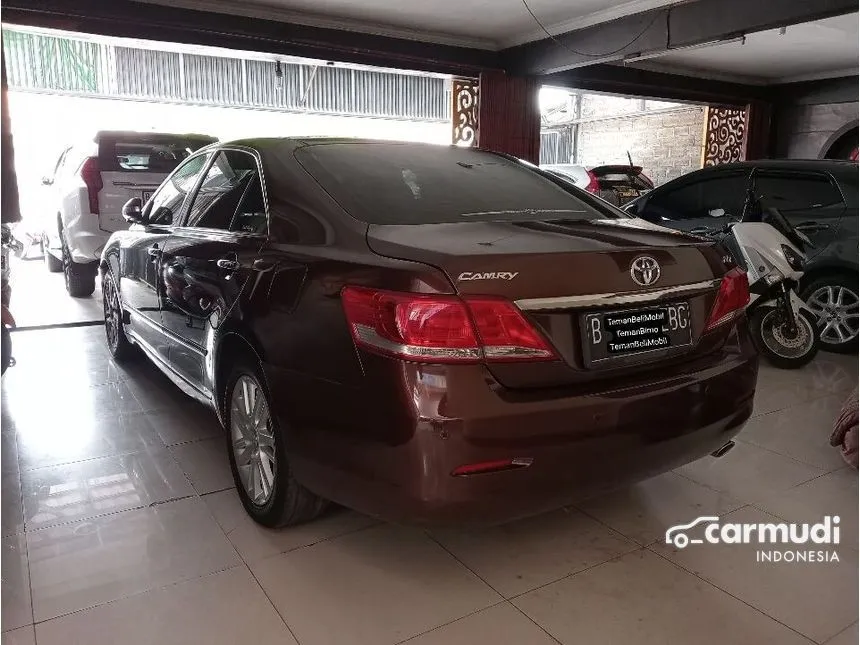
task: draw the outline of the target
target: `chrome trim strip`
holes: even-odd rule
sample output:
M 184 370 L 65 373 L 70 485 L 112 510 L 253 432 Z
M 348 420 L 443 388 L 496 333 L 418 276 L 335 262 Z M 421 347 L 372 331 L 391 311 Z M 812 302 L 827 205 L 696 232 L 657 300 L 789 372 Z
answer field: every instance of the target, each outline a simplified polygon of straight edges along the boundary
M 523 299 L 515 301 L 516 306 L 525 311 L 533 311 L 567 309 L 574 308 L 611 306 L 653 301 L 668 297 L 672 297 L 711 289 L 720 285 L 722 278 L 709 280 L 683 285 L 638 291 L 541 298 Z

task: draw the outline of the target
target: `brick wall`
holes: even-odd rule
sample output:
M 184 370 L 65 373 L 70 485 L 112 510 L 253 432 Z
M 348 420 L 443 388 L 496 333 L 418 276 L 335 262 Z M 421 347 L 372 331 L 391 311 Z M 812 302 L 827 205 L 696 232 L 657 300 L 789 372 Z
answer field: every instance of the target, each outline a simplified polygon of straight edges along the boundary
M 628 164 L 627 153 L 629 151 L 634 163 L 643 167 L 643 171 L 657 185 L 701 167 L 703 140 L 704 108 L 700 106 L 664 107 L 669 104 L 647 101 L 643 102 L 633 99 L 587 95 L 583 97 L 582 118 L 589 119 L 580 124 L 576 162 L 588 166 L 616 163 Z M 644 106 L 646 111 L 624 115 L 624 107 L 618 101 L 636 102 L 640 111 Z M 623 115 L 606 117 L 607 112 Z

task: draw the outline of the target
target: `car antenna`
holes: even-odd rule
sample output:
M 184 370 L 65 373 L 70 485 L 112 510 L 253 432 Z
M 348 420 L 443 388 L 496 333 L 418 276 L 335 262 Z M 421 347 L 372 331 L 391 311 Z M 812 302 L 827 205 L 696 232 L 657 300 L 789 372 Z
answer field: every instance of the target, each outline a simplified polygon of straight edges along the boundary
M 629 150 L 627 150 L 627 155 L 629 164 L 631 168 L 635 165 L 633 163 L 632 161 L 632 157 Z

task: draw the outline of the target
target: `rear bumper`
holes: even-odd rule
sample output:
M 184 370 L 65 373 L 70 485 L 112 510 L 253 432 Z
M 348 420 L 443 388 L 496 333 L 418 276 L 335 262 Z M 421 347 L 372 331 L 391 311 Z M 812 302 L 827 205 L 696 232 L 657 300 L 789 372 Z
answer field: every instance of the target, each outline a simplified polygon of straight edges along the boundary
M 751 414 L 759 360 L 743 331 L 736 350 L 718 352 L 707 364 L 663 380 L 621 390 L 537 400 L 505 398 L 509 392 L 487 383 L 487 374 L 476 375 L 486 394 L 476 396 L 477 388 L 462 384 L 468 376 L 457 374 L 458 387 L 469 389 L 468 401 L 458 400 L 451 383 L 441 383 L 439 374 L 434 375 L 434 386 L 444 385 L 444 392 L 433 401 L 433 388 L 416 386 L 411 389 L 419 412 L 410 428 L 398 429 L 396 442 L 367 437 L 368 429 L 355 420 L 353 431 L 344 427 L 337 431 L 296 429 L 292 439 L 291 463 L 297 479 L 316 493 L 359 511 L 391 521 L 424 524 L 482 524 L 502 522 L 554 509 L 670 470 L 711 453 L 737 434 Z M 530 467 L 468 476 L 452 476 L 452 470 L 463 465 L 505 459 L 532 459 Z M 416 375 L 426 385 L 428 373 Z M 277 374 L 271 384 L 277 388 Z

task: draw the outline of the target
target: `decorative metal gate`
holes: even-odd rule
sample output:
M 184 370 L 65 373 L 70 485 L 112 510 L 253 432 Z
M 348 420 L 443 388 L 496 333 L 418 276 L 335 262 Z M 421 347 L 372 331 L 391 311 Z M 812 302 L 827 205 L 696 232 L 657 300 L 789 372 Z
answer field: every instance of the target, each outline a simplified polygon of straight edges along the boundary
M 709 106 L 706 113 L 704 143 L 702 165 L 704 167 L 744 160 L 745 156 L 746 126 L 746 109 L 722 106 Z
M 452 144 L 472 146 L 477 145 L 478 120 L 479 80 L 474 78 L 453 78 L 452 83 Z

